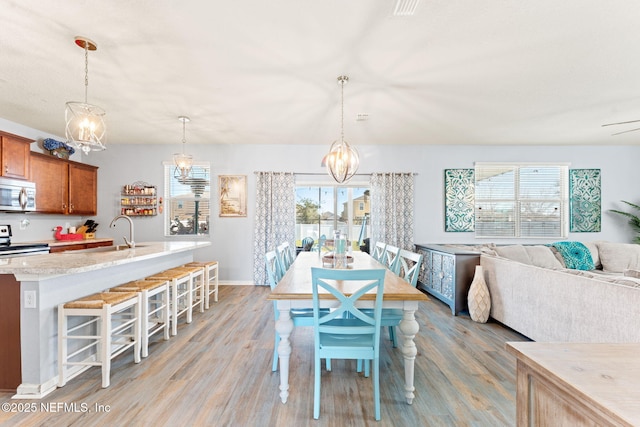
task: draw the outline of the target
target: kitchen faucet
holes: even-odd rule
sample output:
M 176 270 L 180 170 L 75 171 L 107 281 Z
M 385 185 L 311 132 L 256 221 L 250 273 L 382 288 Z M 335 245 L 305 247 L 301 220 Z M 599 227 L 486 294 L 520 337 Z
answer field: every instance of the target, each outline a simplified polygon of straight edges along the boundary
M 129 227 L 130 233 L 129 240 L 127 240 L 126 236 L 122 236 L 126 244 L 129 248 L 135 248 L 134 233 L 134 225 L 132 220 L 129 216 L 125 215 L 117 215 L 111 222 L 109 227 L 114 228 L 117 221 L 117 220 L 122 219 L 126 219 L 129 223 Z

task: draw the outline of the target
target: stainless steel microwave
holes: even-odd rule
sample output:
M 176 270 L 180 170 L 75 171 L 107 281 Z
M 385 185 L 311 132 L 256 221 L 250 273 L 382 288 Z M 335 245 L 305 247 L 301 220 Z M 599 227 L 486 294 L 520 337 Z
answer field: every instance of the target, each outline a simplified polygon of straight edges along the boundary
M 22 181 L 23 180 L 8 179 L 0 177 L 0 211 L 17 211 L 21 212 L 36 211 L 36 186 L 34 182 Z

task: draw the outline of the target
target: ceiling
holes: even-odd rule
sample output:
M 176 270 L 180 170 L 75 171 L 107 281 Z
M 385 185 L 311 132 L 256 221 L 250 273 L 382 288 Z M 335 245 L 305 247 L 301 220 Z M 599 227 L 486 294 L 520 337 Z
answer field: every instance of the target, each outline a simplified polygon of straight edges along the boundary
M 336 78 L 344 73 L 351 79 L 344 89 L 344 138 L 353 144 L 640 145 L 640 131 L 611 137 L 612 132 L 640 127 L 640 123 L 604 129 L 602 123 L 640 119 L 640 3 L 636 0 L 458 0 L 420 0 L 414 16 L 394 16 L 395 0 L 243 0 L 231 1 L 203 0 L 109 0 L 2 0 L 2 24 L 0 28 L 0 117 L 56 135 L 64 135 L 64 102 L 84 100 L 84 51 L 75 45 L 74 36 L 85 36 L 97 43 L 98 50 L 89 53 L 88 101 L 107 110 L 108 144 L 139 143 L 179 144 L 182 138 L 181 114 L 191 117 L 185 136 L 189 144 L 328 144 L 340 136 L 340 88 Z M 358 114 L 368 114 L 368 120 L 357 120 Z

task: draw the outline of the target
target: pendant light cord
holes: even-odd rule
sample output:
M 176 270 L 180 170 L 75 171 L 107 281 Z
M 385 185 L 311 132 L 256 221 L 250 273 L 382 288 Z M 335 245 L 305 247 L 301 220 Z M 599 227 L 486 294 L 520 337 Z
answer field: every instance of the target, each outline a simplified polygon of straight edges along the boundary
M 85 104 L 87 104 L 88 96 L 88 47 L 89 43 L 85 41 L 84 45 L 85 55 Z
M 343 77 L 341 80 L 341 141 L 344 141 L 344 84 L 345 82 Z
M 185 135 L 186 123 L 187 119 L 183 118 L 181 120 L 183 123 L 183 129 L 182 148 L 182 152 L 184 155 L 185 149 L 186 139 Z

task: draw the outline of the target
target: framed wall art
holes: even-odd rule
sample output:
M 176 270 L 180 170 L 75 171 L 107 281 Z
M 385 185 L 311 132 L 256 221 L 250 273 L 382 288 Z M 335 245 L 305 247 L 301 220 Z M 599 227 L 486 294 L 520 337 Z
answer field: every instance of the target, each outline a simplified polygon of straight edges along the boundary
M 247 217 L 247 184 L 246 175 L 219 175 L 219 187 L 220 217 Z
M 474 214 L 474 194 L 475 188 L 474 173 L 474 169 L 445 169 L 444 174 L 445 198 L 445 232 L 473 232 L 475 227 Z
M 600 169 L 570 169 L 569 174 L 570 214 L 570 232 L 601 232 L 601 173 Z

